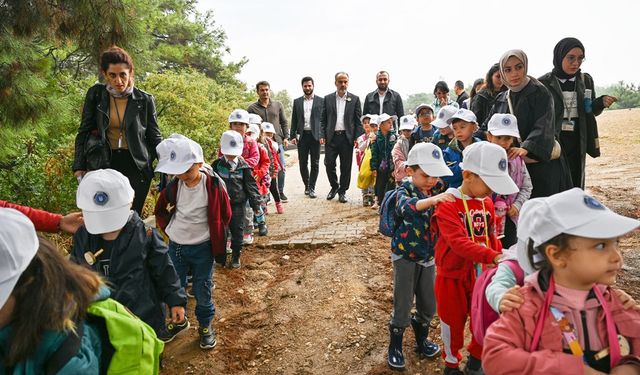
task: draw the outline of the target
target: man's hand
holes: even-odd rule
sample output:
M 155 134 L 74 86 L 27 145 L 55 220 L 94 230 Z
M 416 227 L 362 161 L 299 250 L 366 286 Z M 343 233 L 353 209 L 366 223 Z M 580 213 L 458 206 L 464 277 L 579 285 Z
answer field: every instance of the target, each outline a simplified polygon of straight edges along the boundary
M 64 231 L 73 235 L 84 222 L 82 214 L 81 212 L 74 212 L 76 213 L 71 213 L 64 216 L 60 219 L 59 226 L 60 230 Z
M 283 145 L 284 147 L 288 147 L 289 143 L 289 140 L 288 139 L 284 139 L 283 141 Z
M 185 311 L 184 307 L 180 306 L 174 306 L 172 307 L 171 308 L 171 322 L 175 324 L 183 322 L 185 318 Z
M 514 309 L 518 309 L 524 302 L 524 299 L 522 295 L 519 290 L 521 286 L 517 285 L 506 291 L 499 303 L 499 308 L 500 312 L 505 312 L 510 311 Z
M 298 142 L 296 138 L 292 138 L 294 139 L 291 139 L 291 143 L 294 145 L 297 145 Z
M 320 138 L 319 142 L 320 142 L 321 145 L 324 145 L 325 143 L 325 139 L 324 138 Z

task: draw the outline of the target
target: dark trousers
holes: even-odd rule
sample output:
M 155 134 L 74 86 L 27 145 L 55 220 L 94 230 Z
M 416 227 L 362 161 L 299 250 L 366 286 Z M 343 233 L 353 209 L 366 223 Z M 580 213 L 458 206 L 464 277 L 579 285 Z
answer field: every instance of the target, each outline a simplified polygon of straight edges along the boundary
M 504 236 L 501 240 L 502 245 L 503 249 L 507 249 L 513 245 L 517 243 L 517 226 L 507 214 L 504 219 L 505 221 L 505 229 Z
M 386 192 L 395 188 L 395 182 L 391 176 L 391 170 L 389 166 L 385 169 L 378 169 L 377 171 L 376 180 L 374 188 L 375 194 L 377 198 L 378 202 L 376 203 L 381 204 L 383 199 Z
M 229 225 L 229 229 L 231 237 L 231 241 L 232 257 L 239 257 L 242 248 L 243 234 L 244 218 L 245 202 L 240 203 L 235 203 L 231 205 L 232 211 L 232 216 Z
M 332 189 L 338 189 L 338 193 L 345 193 L 348 189 L 350 184 L 353 153 L 353 144 L 349 142 L 348 138 L 344 132 L 335 132 L 333 138 L 325 146 L 325 158 L 324 163 L 326 168 L 326 172 Z M 339 156 L 340 160 L 340 178 L 339 183 L 336 171 L 336 161 Z
M 269 190 L 270 191 L 272 196 L 273 196 L 274 202 L 280 202 L 281 200 L 278 181 L 279 183 L 279 174 L 277 174 L 277 177 L 272 178 Z
M 132 208 L 141 216 L 145 201 L 148 194 L 153 173 L 149 167 L 148 167 L 143 170 L 139 170 L 132 157 L 129 150 L 123 149 L 118 150 L 113 150 L 110 162 L 110 168 L 118 171 L 128 178 L 131 185 L 135 192 Z
M 585 176 L 584 172 L 585 158 L 585 154 L 581 152 L 580 145 L 580 136 L 577 130 L 573 132 L 563 131 L 560 134 L 560 140 L 562 151 L 565 156 L 569 169 L 572 180 L 573 187 L 578 187 L 584 190 L 584 182 Z
M 298 155 L 300 171 L 305 187 L 309 189 L 315 189 L 317 179 L 319 172 L 320 144 L 313 136 L 311 131 L 303 131 L 303 132 L 298 143 Z M 309 155 L 311 158 L 311 173 L 309 173 L 308 164 Z

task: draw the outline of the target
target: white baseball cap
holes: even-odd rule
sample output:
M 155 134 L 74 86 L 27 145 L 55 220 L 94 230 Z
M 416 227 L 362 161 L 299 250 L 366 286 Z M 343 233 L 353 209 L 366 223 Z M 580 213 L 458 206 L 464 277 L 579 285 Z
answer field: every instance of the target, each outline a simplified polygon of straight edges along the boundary
M 392 119 L 395 121 L 397 118 L 397 116 L 395 115 L 389 115 L 385 113 L 384 113 L 378 116 L 378 124 L 382 124 L 385 121 Z
M 463 162 L 459 164 L 463 170 L 467 170 L 476 174 L 482 179 L 493 192 L 504 195 L 514 194 L 519 191 L 518 187 L 510 177 L 508 171 L 508 162 L 507 155 L 504 149 L 498 145 L 483 141 L 479 141 L 468 146 L 463 150 Z
M 449 127 L 449 123 L 447 122 L 451 116 L 453 116 L 459 109 L 451 105 L 448 105 L 441 107 L 437 114 L 436 119 L 430 124 L 438 128 L 444 128 Z
M 221 149 L 222 155 L 238 156 L 242 155 L 244 145 L 242 136 L 236 131 L 229 130 L 224 132 L 220 139 Z
M 434 144 L 423 142 L 415 145 L 409 152 L 407 160 L 405 163 L 408 166 L 418 165 L 426 174 L 433 177 L 449 176 L 453 175 L 451 171 L 447 166 L 443 158 L 442 150 Z
M 379 124 L 379 116 L 377 115 L 370 115 L 370 125 L 374 125 L 378 126 Z
M 447 121 L 446 119 L 447 124 L 451 125 L 455 119 L 459 119 L 468 122 L 477 124 L 477 118 L 475 114 L 475 113 L 470 110 L 462 108 L 461 109 L 457 109 L 457 110 Z
M 111 232 L 118 230 L 124 227 L 129 218 L 134 195 L 134 191 L 130 184 L 128 178 L 118 171 L 111 169 L 102 169 L 89 172 L 85 174 L 78 187 L 76 195 L 77 206 L 83 211 L 84 223 L 88 232 L 92 234 L 99 234 Z
M 259 138 L 260 134 L 260 125 L 255 123 L 251 123 L 249 126 L 248 130 L 247 128 L 247 133 L 250 133 L 250 137 L 255 140 L 256 140 Z
M 589 195 L 579 188 L 574 188 L 548 197 L 531 199 L 524 203 L 519 214 L 517 233 L 518 238 L 522 245 L 518 253 L 520 263 L 526 271 L 528 266 L 533 271 L 533 267 L 528 260 L 526 245 L 532 240 L 535 248 L 562 233 L 586 238 L 605 239 L 620 237 L 640 227 L 640 221 L 617 214 L 606 207 L 595 198 Z
M 497 136 L 510 136 L 515 137 L 519 139 L 520 135 L 517 123 L 517 119 L 514 115 L 510 114 L 494 114 L 490 119 L 488 123 L 488 130 L 492 135 Z
M 262 130 L 266 133 L 274 133 L 275 135 L 275 128 L 273 124 L 268 122 L 264 122 L 261 124 Z
M 39 242 L 34 225 L 25 215 L 15 209 L 7 208 L 0 208 L 0 310 L 8 299 L 22 274 L 36 254 L 39 247 Z
M 417 122 L 414 116 L 412 115 L 406 115 L 401 117 L 399 122 L 400 124 L 399 130 L 412 130 L 417 126 Z
M 236 109 L 229 114 L 228 122 L 230 123 L 235 122 L 244 123 L 248 125 L 250 124 L 250 121 L 249 114 L 246 110 L 240 109 Z
M 154 171 L 174 175 L 185 173 L 196 163 L 203 163 L 204 160 L 202 147 L 196 142 L 180 134 L 173 134 L 156 146 L 159 161 Z
M 255 124 L 259 125 L 263 122 L 262 118 L 259 115 L 251 113 L 250 112 L 248 120 L 249 124 Z
M 419 105 L 418 105 L 415 110 L 414 112 L 416 117 L 417 117 L 422 109 L 426 108 L 430 109 L 433 114 L 434 110 L 432 106 L 428 104 L 424 103 L 423 103 Z
M 365 114 L 361 116 L 360 119 L 361 123 L 365 118 L 369 118 L 370 120 L 370 124 L 372 120 L 375 117 L 377 117 L 377 115 L 371 114 Z

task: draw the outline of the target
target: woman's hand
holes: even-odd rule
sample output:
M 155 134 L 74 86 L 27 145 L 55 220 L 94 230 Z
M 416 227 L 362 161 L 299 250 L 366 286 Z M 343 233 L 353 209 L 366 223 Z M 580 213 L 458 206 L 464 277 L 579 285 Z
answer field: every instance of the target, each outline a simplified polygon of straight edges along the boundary
M 515 205 L 512 205 L 509 207 L 508 216 L 513 217 L 517 216 L 519 214 L 519 210 L 518 209 Z
M 509 149 L 508 153 L 508 157 L 509 159 L 513 159 L 517 157 L 523 157 L 527 155 L 528 153 L 528 151 L 526 149 L 518 147 L 513 147 Z
M 607 108 L 608 108 L 614 103 L 618 100 L 617 97 L 606 95 L 604 95 L 603 98 L 603 103 L 606 109 Z

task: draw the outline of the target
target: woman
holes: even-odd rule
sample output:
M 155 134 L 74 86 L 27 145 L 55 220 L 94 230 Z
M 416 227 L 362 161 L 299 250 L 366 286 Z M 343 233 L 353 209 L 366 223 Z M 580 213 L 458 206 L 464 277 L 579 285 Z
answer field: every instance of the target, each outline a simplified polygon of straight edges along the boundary
M 457 102 L 453 100 L 449 97 L 449 87 L 445 81 L 438 81 L 435 86 L 433 93 L 435 97 L 433 104 L 434 113 L 438 113 L 439 109 L 444 106 L 448 105 L 452 105 L 458 108 L 459 106 Z
M 560 130 L 555 128 L 553 105 L 553 99 L 547 89 L 536 79 L 527 75 L 528 60 L 526 54 L 520 50 L 510 50 L 503 55 L 498 63 L 502 81 L 508 90 L 499 94 L 487 118 L 491 118 L 494 113 L 510 113 L 516 116 L 519 130 L 522 141 L 519 147 L 512 147 L 508 154 L 509 158 L 520 156 L 524 158 L 532 181 L 533 189 L 531 198 L 549 196 L 568 189 L 572 187 L 570 174 L 559 144 L 556 140 Z
M 154 97 L 134 87 L 134 66 L 131 58 L 126 51 L 118 47 L 111 47 L 102 53 L 100 60 L 100 70 L 107 84 L 96 84 L 87 91 L 81 122 L 75 142 L 75 157 L 73 165 L 74 175 L 80 180 L 88 170 L 111 168 L 119 171 L 128 178 L 135 192 L 133 208 L 141 215 L 153 174 L 152 162 L 157 158 L 156 147 L 162 139 L 157 122 Z
M 470 103 L 473 99 L 484 86 L 485 82 L 483 78 L 479 78 L 474 81 L 474 82 L 468 98 L 464 100 L 462 106 L 461 104 L 461 108 L 468 109 L 469 109 Z
M 0 362 L 5 374 L 37 374 L 46 373 L 69 374 L 96 374 L 100 371 L 101 343 L 99 330 L 91 324 L 82 324 L 82 336 L 75 355 L 59 350 L 78 327 L 77 323 L 83 321 L 89 304 L 98 296 L 103 283 L 97 275 L 64 259 L 50 242 L 36 236 L 35 228 L 26 216 L 13 209 L 0 208 L 0 257 L 3 261 L 0 266 Z M 54 368 L 58 353 L 68 359 Z
M 574 187 L 584 188 L 585 176 L 585 161 L 587 153 L 594 158 L 600 156 L 596 117 L 617 100 L 616 97 L 604 95 L 596 98 L 593 79 L 589 74 L 581 72 L 580 68 L 585 56 L 585 48 L 577 38 L 564 38 L 558 42 L 554 49 L 553 70 L 538 79 L 550 90 L 554 100 L 555 120 L 555 127 L 560 129 L 560 135 L 559 140 L 568 164 Z M 585 99 L 592 104 L 585 106 Z M 590 92 L 590 96 L 585 98 L 585 94 Z
M 491 67 L 487 73 L 484 81 L 485 85 L 477 94 L 471 97 L 470 110 L 476 114 L 477 120 L 483 134 L 486 132 L 486 122 L 488 122 L 488 115 L 493 105 L 498 94 L 506 89 L 502 82 L 499 69 L 499 64 L 496 63 Z

